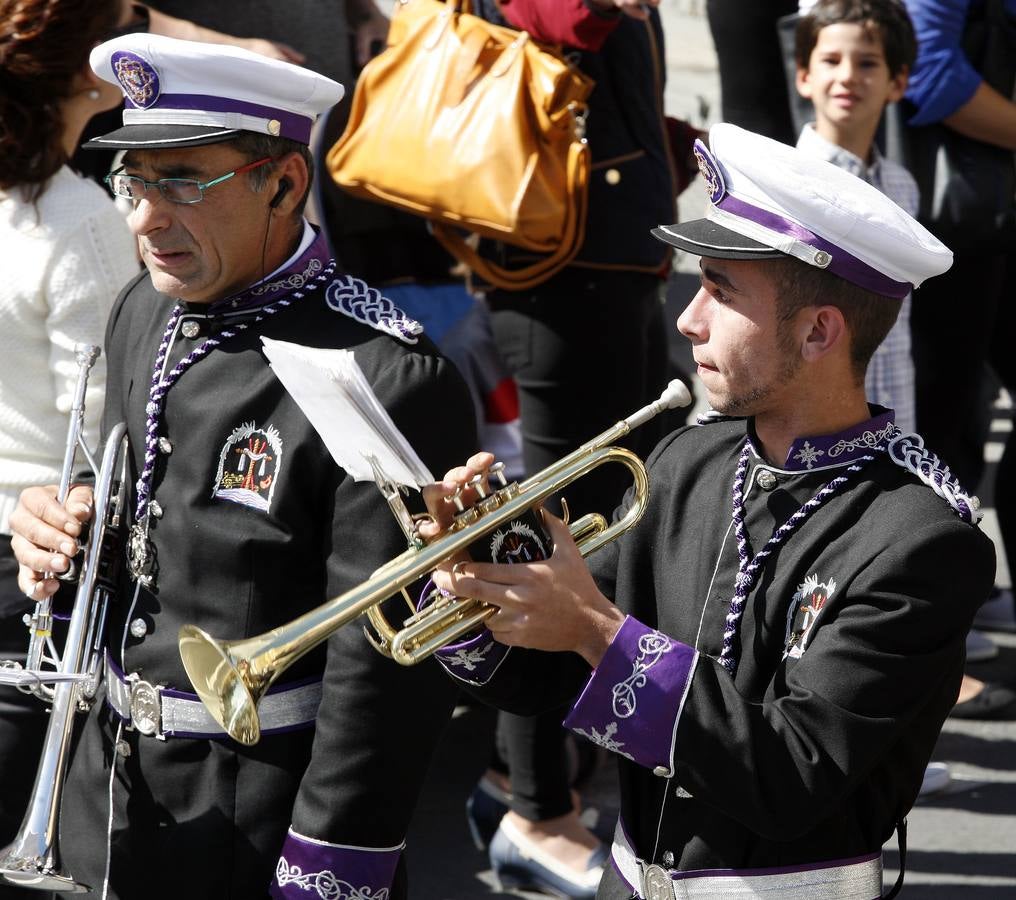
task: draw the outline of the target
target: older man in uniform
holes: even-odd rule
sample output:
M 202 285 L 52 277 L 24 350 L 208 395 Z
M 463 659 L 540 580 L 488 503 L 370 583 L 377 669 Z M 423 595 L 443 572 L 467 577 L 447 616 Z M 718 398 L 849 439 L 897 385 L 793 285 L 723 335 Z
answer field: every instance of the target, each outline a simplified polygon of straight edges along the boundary
M 62 811 L 62 855 L 67 871 L 103 898 L 175 898 L 405 897 L 404 838 L 431 752 L 454 703 L 454 688 L 433 664 L 408 671 L 375 653 L 357 627 L 342 630 L 290 668 L 262 705 L 262 741 L 248 749 L 228 740 L 192 693 L 176 647 L 179 626 L 194 622 L 213 634 L 239 639 L 280 625 L 366 579 L 376 567 L 405 549 L 405 539 L 375 485 L 356 482 L 335 464 L 308 420 L 271 371 L 262 352 L 262 336 L 321 348 L 350 348 L 382 403 L 427 465 L 442 468 L 475 448 L 471 403 L 462 380 L 406 316 L 372 288 L 338 269 L 322 239 L 301 215 L 312 177 L 308 141 L 315 116 L 339 100 L 342 87 L 314 72 L 231 48 L 132 34 L 96 47 L 91 65 L 104 79 L 120 84 L 127 100 L 123 127 L 88 144 L 125 149 L 124 165 L 108 178 L 115 193 L 134 204 L 130 220 L 148 270 L 125 288 L 113 311 L 107 338 L 109 378 L 104 427 L 125 420 L 130 440 L 130 535 L 127 565 L 109 623 L 104 701 L 93 706 L 71 764 Z M 63 509 L 50 488 L 25 492 L 12 521 L 22 589 L 35 598 L 57 584 L 40 573 L 66 570 L 91 495 L 77 487 Z M 440 404 L 453 426 L 443 434 L 430 426 L 425 412 Z
M 916 798 L 938 731 L 956 696 L 964 662 L 964 634 L 995 573 L 992 544 L 975 526 L 978 507 L 916 436 L 899 434 L 891 411 L 867 405 L 862 387 L 867 360 L 891 325 L 908 290 L 950 266 L 951 252 L 878 191 L 826 163 L 730 125 L 717 125 L 697 151 L 711 202 L 705 219 L 655 229 L 656 237 L 701 257 L 701 288 L 677 323 L 690 340 L 709 402 L 721 416 L 671 434 L 649 458 L 650 497 L 643 522 L 584 564 L 561 521 L 545 517 L 556 549 L 550 560 L 515 567 L 465 562 L 434 576 L 441 588 L 496 604 L 488 634 L 442 652 L 446 667 L 483 696 L 521 712 L 557 698 L 545 686 L 556 678 L 562 696 L 579 694 L 565 725 L 619 755 L 623 810 L 598 898 L 829 897 L 870 900 L 881 895 L 881 850 Z M 477 455 L 432 492 L 431 506 L 442 519 L 446 493 L 490 464 L 490 455 Z

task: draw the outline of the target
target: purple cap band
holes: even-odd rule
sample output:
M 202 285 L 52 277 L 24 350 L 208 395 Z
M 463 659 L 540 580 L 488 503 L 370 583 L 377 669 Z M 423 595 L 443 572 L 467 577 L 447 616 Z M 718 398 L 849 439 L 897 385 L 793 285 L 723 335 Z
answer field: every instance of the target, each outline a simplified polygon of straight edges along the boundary
M 911 284 L 893 280 L 834 244 L 830 243 L 799 224 L 774 213 L 762 209 L 725 193 L 714 206 L 736 217 L 748 220 L 774 231 L 791 237 L 816 249 L 827 252 L 832 260 L 826 270 L 871 292 L 901 300 L 913 289 Z
M 174 94 L 161 94 L 155 103 L 147 108 L 151 110 L 172 109 L 192 110 L 196 112 L 235 113 L 279 121 L 280 130 L 278 135 L 305 144 L 309 144 L 313 119 L 286 111 L 253 103 L 206 95 Z M 125 96 L 125 106 L 129 109 L 140 109 L 129 96 Z M 175 123 L 167 122 L 162 124 L 171 125 Z

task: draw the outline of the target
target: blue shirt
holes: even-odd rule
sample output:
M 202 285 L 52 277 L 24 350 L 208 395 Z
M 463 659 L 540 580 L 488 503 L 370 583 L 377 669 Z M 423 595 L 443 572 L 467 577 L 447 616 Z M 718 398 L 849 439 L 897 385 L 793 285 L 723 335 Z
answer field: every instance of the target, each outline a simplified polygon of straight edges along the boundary
M 908 124 L 924 125 L 940 121 L 953 113 L 972 98 L 983 79 L 966 57 L 961 46 L 965 24 L 970 10 L 978 0 L 904 0 L 913 23 L 918 43 L 918 56 L 910 76 L 906 97 L 918 109 Z M 1005 0 L 1005 8 L 1010 15 L 1016 16 L 1016 0 Z

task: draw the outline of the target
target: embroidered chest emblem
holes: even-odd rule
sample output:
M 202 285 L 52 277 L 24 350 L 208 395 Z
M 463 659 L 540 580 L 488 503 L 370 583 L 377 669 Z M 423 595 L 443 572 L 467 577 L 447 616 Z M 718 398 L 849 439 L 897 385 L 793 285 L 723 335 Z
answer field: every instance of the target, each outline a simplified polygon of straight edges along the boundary
M 836 590 L 836 580 L 830 579 L 826 582 L 819 582 L 817 574 L 813 574 L 806 577 L 795 593 L 788 612 L 787 631 L 787 639 L 784 652 L 784 660 L 788 657 L 796 659 L 802 656 L 808 644 L 813 629 L 828 601 Z
M 265 512 L 269 512 L 282 458 L 282 440 L 277 430 L 271 425 L 261 428 L 250 422 L 241 425 L 230 434 L 221 451 L 212 496 L 247 506 Z
M 530 525 L 520 520 L 513 520 L 507 528 L 497 530 L 492 536 L 490 543 L 490 557 L 495 563 L 506 564 L 533 562 L 546 559 L 549 555 L 545 542 Z

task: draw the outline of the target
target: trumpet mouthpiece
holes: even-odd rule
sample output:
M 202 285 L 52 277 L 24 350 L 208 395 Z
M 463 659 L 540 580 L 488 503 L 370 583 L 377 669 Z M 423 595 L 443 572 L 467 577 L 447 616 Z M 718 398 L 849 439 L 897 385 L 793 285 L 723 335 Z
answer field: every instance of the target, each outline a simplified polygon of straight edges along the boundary
M 663 409 L 670 409 L 689 405 L 692 401 L 692 396 L 687 386 L 679 379 L 674 379 L 669 382 L 667 387 L 661 395 L 659 401 Z
M 665 410 L 680 406 L 686 406 L 691 403 L 691 393 L 681 380 L 673 379 L 658 399 L 637 412 L 619 424 L 630 430 L 643 424 Z

